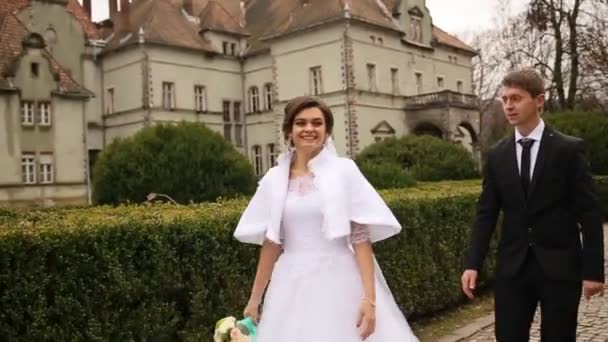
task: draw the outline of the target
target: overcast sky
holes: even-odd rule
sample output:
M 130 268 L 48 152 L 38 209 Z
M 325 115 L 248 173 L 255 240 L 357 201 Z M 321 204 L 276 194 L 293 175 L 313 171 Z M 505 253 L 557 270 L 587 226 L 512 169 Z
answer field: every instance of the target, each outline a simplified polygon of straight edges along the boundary
M 491 27 L 496 18 L 496 8 L 498 0 L 426 0 L 426 4 L 430 11 L 435 25 L 451 33 L 456 34 L 467 32 L 476 32 Z M 93 6 L 93 21 L 99 21 L 108 18 L 108 0 L 92 0 Z M 525 5 L 530 0 L 511 0 L 511 11 L 514 13 L 521 11 Z

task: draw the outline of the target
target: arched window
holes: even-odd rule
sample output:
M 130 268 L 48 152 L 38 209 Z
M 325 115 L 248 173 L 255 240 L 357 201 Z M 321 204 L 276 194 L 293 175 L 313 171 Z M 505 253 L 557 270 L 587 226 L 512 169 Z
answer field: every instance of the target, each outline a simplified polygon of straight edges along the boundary
M 249 108 L 250 112 L 259 112 L 260 110 L 260 106 L 259 91 L 258 87 L 254 86 L 253 86 L 249 88 L 248 98 L 249 96 Z
M 252 148 L 254 171 L 256 176 L 262 176 L 263 169 L 262 160 L 262 147 L 259 145 L 254 145 Z
M 267 110 L 272 110 L 272 104 L 273 100 L 272 95 L 272 84 L 270 83 L 266 83 L 264 86 L 264 95 L 265 107 L 263 107 Z

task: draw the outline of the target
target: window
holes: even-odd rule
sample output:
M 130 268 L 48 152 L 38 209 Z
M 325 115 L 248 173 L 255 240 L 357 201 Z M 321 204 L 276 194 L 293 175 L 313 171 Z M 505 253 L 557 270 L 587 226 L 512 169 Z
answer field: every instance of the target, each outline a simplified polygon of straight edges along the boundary
M 383 45 L 383 38 L 382 37 L 378 37 L 378 43 L 381 45 Z
M 391 79 L 392 93 L 394 94 L 398 94 L 399 92 L 399 86 L 398 69 L 396 68 L 391 68 L 390 71 L 391 75 Z
M 243 141 L 242 136 L 243 138 L 242 124 L 235 124 L 235 142 L 236 146 L 243 146 Z
M 223 50 L 222 50 L 224 55 L 227 55 L 228 53 L 228 44 L 230 44 L 226 41 L 223 41 L 222 44 Z
M 110 114 L 114 113 L 114 88 L 108 88 L 106 92 L 106 114 Z
M 167 109 L 171 109 L 170 110 L 175 108 L 175 90 L 174 83 L 170 82 L 163 82 L 162 85 L 163 104 L 163 108 Z
M 234 122 L 241 123 L 242 123 L 241 108 L 241 102 L 234 102 L 233 107 L 234 118 Z
M 234 102 L 233 105 L 233 115 L 235 126 L 234 124 L 235 130 L 235 143 L 238 147 L 243 145 L 243 125 L 241 111 L 241 102 Z
M 268 166 L 269 168 L 275 166 L 276 161 L 278 156 L 278 152 L 275 146 L 275 144 L 269 144 L 267 145 L 268 159 Z
M 48 102 L 40 102 L 39 105 L 39 124 L 45 126 L 50 126 L 51 124 L 51 104 Z
M 371 35 L 370 38 L 371 42 L 374 43 L 376 42 L 376 40 L 375 36 Z
M 223 101 L 223 112 L 224 134 L 224 138 L 228 141 L 232 141 L 232 127 L 230 113 L 230 105 L 231 105 L 230 101 Z
M 29 101 L 23 101 L 21 105 L 21 121 L 22 125 L 27 126 L 32 126 L 34 123 L 34 103 Z
M 374 64 L 368 63 L 367 66 L 368 82 L 370 91 L 376 91 L 377 88 L 376 83 L 376 67 Z
M 445 85 L 444 82 L 444 78 L 442 77 L 437 77 L 437 87 L 439 90 L 443 90 Z
M 235 56 L 237 55 L 236 48 L 236 43 L 232 43 L 230 44 L 231 50 L 231 55 Z
M 203 86 L 195 86 L 194 90 L 195 96 L 195 110 L 198 112 L 205 112 L 207 111 L 206 104 L 206 88 Z
M 458 82 L 457 80 L 457 90 L 459 93 L 463 93 L 464 91 L 463 86 L 463 82 L 459 80 Z
M 382 141 L 383 140 L 382 137 L 378 136 L 375 136 L 374 139 L 375 142 L 378 143 Z
M 416 72 L 415 74 L 416 82 L 417 94 L 422 94 L 423 92 L 423 77 L 422 73 Z
M 31 74 L 32 78 L 38 78 L 39 76 L 39 64 L 37 63 L 31 63 Z
M 45 32 L 44 34 L 44 38 L 47 45 L 47 47 L 52 53 L 53 49 L 53 48 L 56 44 L 58 39 L 57 40 L 57 35 L 56 31 L 52 28 L 48 28 Z
M 260 109 L 259 104 L 259 91 L 257 87 L 253 86 L 249 88 L 249 108 L 251 113 L 258 112 L 259 112 Z
M 418 42 L 422 42 L 422 18 L 416 16 L 412 16 L 411 19 L 411 26 L 410 28 L 411 40 Z
M 265 105 L 265 109 L 270 110 L 272 110 L 272 101 L 273 103 L 272 94 L 272 84 L 270 83 L 268 83 L 264 85 L 264 93 Z
M 254 171 L 256 176 L 261 176 L 262 174 L 262 166 L 263 168 L 262 161 L 262 151 L 261 146 L 257 145 L 252 146 L 253 155 Z
M 51 154 L 41 154 L 40 157 L 39 170 L 40 168 L 40 183 L 48 184 L 53 182 L 53 161 L 52 163 L 53 155 Z
M 95 179 L 94 168 L 95 165 L 98 159 L 101 152 L 101 150 L 97 149 L 90 149 L 89 151 L 88 149 L 89 175 L 89 179 Z
M 319 95 L 323 92 L 322 85 L 322 75 L 321 68 L 322 67 L 319 66 L 310 68 L 310 91 L 312 95 Z
M 22 171 L 23 183 L 28 184 L 32 184 L 36 183 L 35 162 L 35 158 L 34 154 L 28 153 L 24 153 L 22 156 Z

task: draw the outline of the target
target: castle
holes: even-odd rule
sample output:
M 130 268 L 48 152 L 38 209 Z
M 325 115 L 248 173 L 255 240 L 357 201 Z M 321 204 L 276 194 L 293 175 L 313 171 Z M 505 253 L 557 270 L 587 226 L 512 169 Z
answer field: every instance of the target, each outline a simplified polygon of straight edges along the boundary
M 0 0 L 0 205 L 53 205 L 90 203 L 91 169 L 100 151 L 116 137 L 128 137 L 144 127 L 160 123 L 182 121 L 201 122 L 221 134 L 252 162 L 256 174 L 261 175 L 271 166 L 284 145 L 280 131 L 284 106 L 289 99 L 305 94 L 318 96 L 329 105 L 335 116 L 334 137 L 339 154 L 353 156 L 366 146 L 389 137 L 411 134 L 432 134 L 454 142 L 469 137 L 465 144 L 476 154 L 480 124 L 476 98 L 472 93 L 472 60 L 476 50 L 435 26 L 423 0 L 109 0 L 110 18 L 97 24 L 91 21 L 91 0 Z

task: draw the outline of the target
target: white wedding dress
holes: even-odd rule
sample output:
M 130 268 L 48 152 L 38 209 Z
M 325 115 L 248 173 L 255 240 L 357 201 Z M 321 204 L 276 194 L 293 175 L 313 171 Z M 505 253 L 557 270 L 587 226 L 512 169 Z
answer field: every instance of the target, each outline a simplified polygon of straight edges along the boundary
M 356 323 L 359 307 L 364 297 L 361 278 L 354 254 L 349 247 L 347 238 L 329 240 L 324 237 L 321 230 L 322 218 L 320 191 L 315 190 L 311 176 L 290 180 L 289 189 L 284 207 L 281 232 L 283 252 L 276 262 L 265 298 L 258 330 L 258 342 L 360 342 L 361 340 Z M 396 341 L 401 342 L 418 341 L 398 307 L 388 289 L 376 274 L 376 330 L 365 342 L 383 342 Z M 360 231 L 357 236 L 351 236 L 352 241 L 360 240 L 365 233 Z

